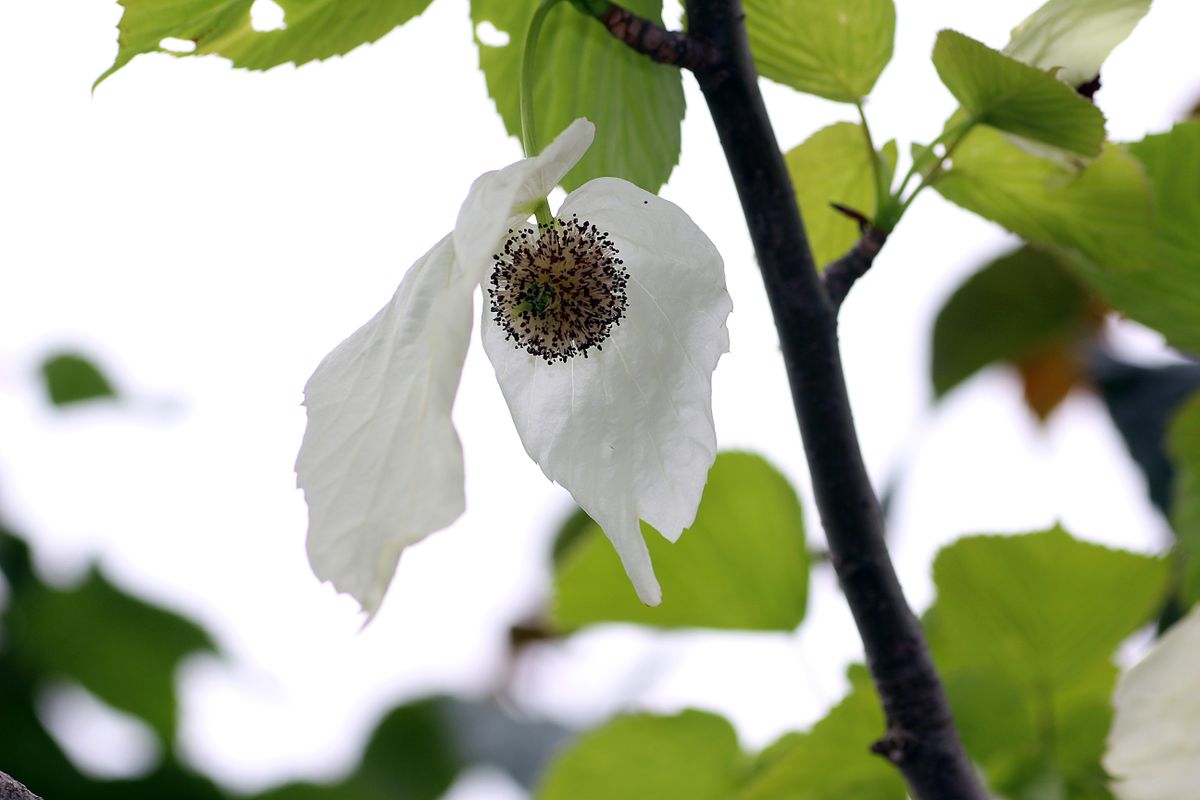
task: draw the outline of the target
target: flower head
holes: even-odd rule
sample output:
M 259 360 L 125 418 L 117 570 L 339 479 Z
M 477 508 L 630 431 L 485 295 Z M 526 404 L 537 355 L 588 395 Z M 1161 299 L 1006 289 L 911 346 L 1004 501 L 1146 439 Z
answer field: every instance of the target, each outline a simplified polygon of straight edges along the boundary
M 497 256 L 488 291 L 493 321 L 506 332 L 506 339 L 551 363 L 564 362 L 577 355 L 587 356 L 592 347 L 600 350 L 625 313 L 629 274 L 607 234 L 599 231 L 595 224 L 573 218 L 566 221 L 557 218 L 533 231 L 527 228 L 512 233 Z
M 620 179 L 595 179 L 568 195 L 554 221 L 536 227 L 526 223 L 535 208 L 589 147 L 595 130 L 587 120 L 576 120 L 542 153 L 476 179 L 460 211 L 455 229 L 409 269 L 389 304 L 324 359 L 304 389 L 309 421 L 295 469 L 310 510 L 308 553 L 316 575 L 355 597 L 370 614 L 376 611 L 405 547 L 452 523 L 465 509 L 461 447 L 450 417 L 472 326 L 473 292 L 483 289 L 482 339 L 525 449 L 548 477 L 564 486 L 610 537 L 642 601 L 656 605 L 661 597 L 638 521 L 646 520 L 672 541 L 692 522 L 716 447 L 711 410 L 711 373 L 729 344 L 725 321 L 731 308 L 720 257 L 712 243 L 679 208 Z

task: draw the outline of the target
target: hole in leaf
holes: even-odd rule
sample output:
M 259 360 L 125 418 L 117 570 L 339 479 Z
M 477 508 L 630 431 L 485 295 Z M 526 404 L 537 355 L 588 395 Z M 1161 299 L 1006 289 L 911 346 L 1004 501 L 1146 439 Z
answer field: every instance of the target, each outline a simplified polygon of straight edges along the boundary
M 250 8 L 251 27 L 256 31 L 263 32 L 282 29 L 286 28 L 285 13 L 282 7 L 272 0 L 255 0 Z
M 159 44 L 160 48 L 169 52 L 181 54 L 185 54 L 194 52 L 196 48 L 196 42 L 189 40 L 170 37 L 166 37 L 161 40 Z
M 511 38 L 509 34 L 496 28 L 490 21 L 483 21 L 476 27 L 476 36 L 480 43 L 492 47 L 502 47 L 507 46 L 510 42 Z

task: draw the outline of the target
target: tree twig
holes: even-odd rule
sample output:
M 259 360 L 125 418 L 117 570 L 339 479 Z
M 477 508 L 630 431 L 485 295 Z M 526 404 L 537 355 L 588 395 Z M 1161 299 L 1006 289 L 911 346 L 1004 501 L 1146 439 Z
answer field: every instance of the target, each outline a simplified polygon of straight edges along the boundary
M 711 44 L 689 33 L 668 30 L 654 21 L 644 18 L 617 4 L 607 3 L 604 11 L 597 16 L 613 36 L 634 50 L 647 56 L 657 62 L 694 71 L 710 68 L 717 61 L 717 51 Z
M 836 313 L 854 283 L 870 269 L 887 238 L 887 233 L 877 228 L 867 225 L 860 238 L 848 252 L 827 266 L 822 274 L 822 281 L 830 303 Z
M 943 688 L 918 622 L 904 598 L 885 545 L 883 517 L 862 460 L 845 385 L 836 332 L 836 306 L 818 276 L 787 170 L 760 94 L 743 23 L 744 15 L 740 0 L 687 0 L 688 36 L 716 47 L 717 59 L 693 70 L 709 107 L 738 192 L 774 316 L 816 496 L 833 563 L 864 644 L 867 661 L 884 708 L 888 730 L 871 749 L 892 761 L 904 775 L 913 795 L 921 800 L 984 800 L 987 796 L 961 745 Z

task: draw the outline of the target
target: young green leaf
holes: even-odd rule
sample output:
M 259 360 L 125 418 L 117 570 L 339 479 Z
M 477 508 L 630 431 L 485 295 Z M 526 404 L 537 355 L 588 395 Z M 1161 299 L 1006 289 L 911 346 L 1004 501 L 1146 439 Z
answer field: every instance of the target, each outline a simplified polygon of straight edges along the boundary
M 691 800 L 729 800 L 740 777 L 742 757 L 733 728 L 725 719 L 712 714 L 690 710 L 674 716 L 641 715 L 620 717 L 585 735 L 550 764 L 535 800 L 628 800 L 632 798 L 687 798 Z
M 932 344 L 931 375 L 936 396 L 940 397 L 984 367 L 999 361 L 1015 362 L 1049 340 L 1072 336 L 1084 329 L 1089 320 L 1087 294 L 1054 255 L 1028 245 L 989 262 L 958 287 L 939 312 L 934 325 Z
M 1015 28 L 1003 53 L 1021 62 L 1044 70 L 1057 70 L 1056 77 L 1069 86 L 1075 87 L 1088 82 L 1098 75 L 1104 61 L 1114 48 L 1127 38 L 1150 8 L 1151 0 L 1050 0 Z
M 787 735 L 768 748 L 754 764 L 751 776 L 734 798 L 742 800 L 903 800 L 908 794 L 900 774 L 884 759 L 870 752 L 870 745 L 885 733 L 885 723 L 876 692 L 864 667 L 856 665 L 849 669 L 850 693 L 807 733 Z
M 1171 521 L 1178 540 L 1176 555 L 1181 597 L 1188 606 L 1200 601 L 1200 394 L 1196 394 L 1175 416 L 1167 437 L 1168 448 L 1175 465 L 1175 478 L 1172 488 Z
M 643 523 L 643 530 L 663 591 L 663 604 L 652 609 L 641 604 L 632 593 L 615 553 L 594 522 L 585 531 L 569 521 L 575 541 L 566 547 L 556 565 L 556 598 L 552 611 L 555 622 L 568 630 L 595 623 L 623 621 L 663 627 L 695 627 L 791 631 L 804 619 L 809 563 L 800 504 L 787 479 L 756 455 L 720 452 L 709 475 L 695 523 L 672 545 Z
M 665 183 L 680 155 L 680 126 L 685 109 L 680 70 L 653 62 L 613 38 L 599 23 L 565 3 L 550 12 L 538 47 L 534 99 L 535 124 L 542 146 L 578 117 L 586 117 L 597 126 L 595 143 L 561 183 L 568 192 L 597 176 L 621 177 L 655 193 Z M 489 91 L 510 135 L 520 137 L 519 91 L 521 58 L 526 29 L 536 3 L 507 0 L 471 0 L 471 19 L 476 28 L 480 62 Z M 623 4 L 642 16 L 659 20 L 662 0 L 637 0 Z M 509 37 L 505 45 L 488 44 L 478 37 L 478 27 L 486 22 Z
M 859 224 L 830 206 L 835 202 L 874 218 L 876 211 L 875 171 L 861 124 L 843 122 L 821 129 L 785 155 L 816 263 L 822 267 L 844 254 L 860 237 Z M 885 186 L 890 186 L 897 158 L 895 142 L 888 142 L 876 156 Z
M 97 80 L 98 84 L 142 52 L 169 52 L 186 55 L 163 40 L 194 43 L 191 55 L 216 54 L 229 59 L 238 67 L 263 70 L 289 62 L 297 65 L 346 53 L 360 45 L 373 42 L 425 10 L 432 0 L 276 0 L 284 12 L 284 28 L 257 32 L 251 22 L 251 7 L 255 0 L 119 0 L 125 11 L 119 23 L 119 50 L 114 64 Z
M 975 121 L 1032 140 L 1088 156 L 1099 155 L 1105 138 L 1104 117 L 1096 107 L 1048 72 L 1026 65 L 958 32 L 943 29 L 939 34 L 933 52 L 933 61 L 942 81 Z
M 47 358 L 42 362 L 40 371 L 49 401 L 56 406 L 64 406 L 89 400 L 115 397 L 116 393 L 111 384 L 104 374 L 91 360 L 74 353 L 60 353 Z
M 846 103 L 858 103 L 869 94 L 880 74 L 892 56 L 895 25 L 895 10 L 892 0 L 744 0 L 747 33 L 756 66 L 761 75 L 803 92 Z

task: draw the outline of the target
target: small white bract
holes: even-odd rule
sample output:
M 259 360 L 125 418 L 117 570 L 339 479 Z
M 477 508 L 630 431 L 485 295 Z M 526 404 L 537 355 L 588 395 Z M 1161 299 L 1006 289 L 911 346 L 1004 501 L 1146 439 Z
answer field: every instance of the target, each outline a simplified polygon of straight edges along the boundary
M 1115 713 L 1103 765 L 1113 777 L 1112 790 L 1120 800 L 1180 800 L 1197 796 L 1200 791 L 1200 667 L 1200 606 L 1196 606 L 1158 641 L 1142 661 L 1121 676 L 1113 698 Z
M 720 256 L 712 243 L 681 209 L 620 179 L 595 179 L 568 195 L 550 226 L 528 225 L 534 209 L 586 151 L 594 135 L 593 124 L 580 118 L 542 153 L 475 180 L 453 230 L 408 270 L 390 303 L 324 359 L 304 389 L 309 421 L 295 468 L 309 508 L 308 555 L 317 576 L 356 598 L 370 615 L 377 610 L 404 548 L 451 524 L 465 509 L 462 451 L 450 416 L 472 328 L 473 291 L 483 286 L 482 339 L 524 447 L 549 478 L 561 484 L 609 536 L 642 602 L 655 606 L 662 599 L 638 521 L 644 520 L 673 542 L 692 522 L 717 448 L 711 409 L 711 373 L 729 344 L 725 321 L 731 309 Z

